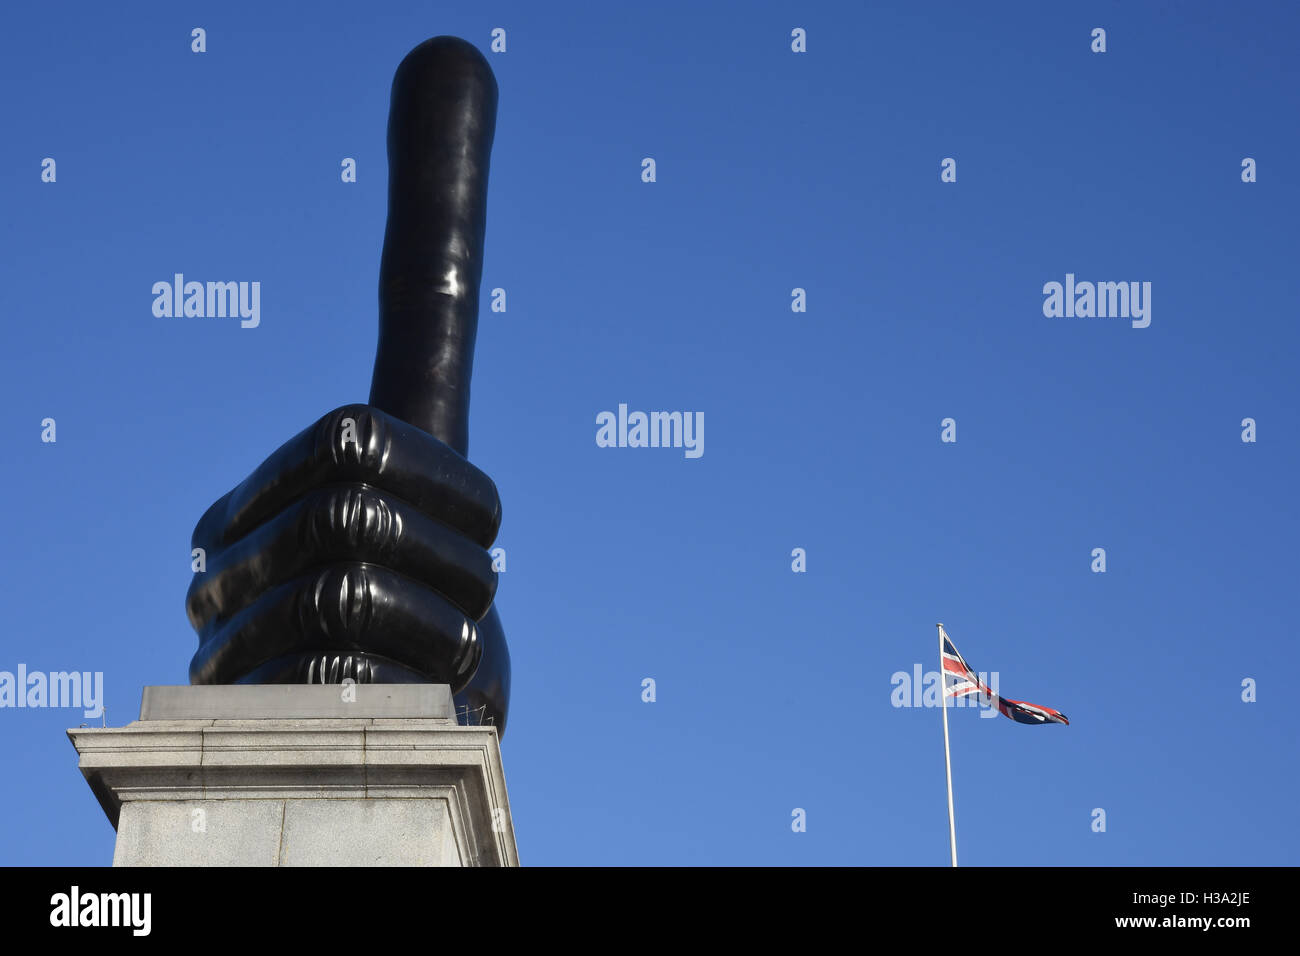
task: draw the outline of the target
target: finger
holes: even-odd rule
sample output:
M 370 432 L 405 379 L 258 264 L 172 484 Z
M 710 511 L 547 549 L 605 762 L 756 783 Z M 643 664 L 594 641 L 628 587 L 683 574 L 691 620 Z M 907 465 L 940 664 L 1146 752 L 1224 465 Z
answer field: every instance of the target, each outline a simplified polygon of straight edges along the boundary
M 341 563 L 311 572 L 265 593 L 201 643 L 189 666 L 191 684 L 232 683 L 265 662 L 294 652 L 363 651 L 389 658 L 423 673 L 429 682 L 451 684 L 454 694 L 470 680 L 482 654 L 475 624 L 439 595 L 413 581 L 381 567 L 359 563 Z
M 191 545 L 211 553 L 231 544 L 308 492 L 328 484 L 357 481 L 379 488 L 412 504 L 421 512 L 447 524 L 486 549 L 494 541 L 501 517 L 499 497 L 492 479 L 428 434 L 367 405 L 350 405 L 334 410 L 284 444 L 258 467 L 246 480 L 212 505 L 196 525 Z
M 509 653 L 497 607 L 494 603 L 485 617 L 478 622 L 478 636 L 483 648 L 480 662 L 468 685 L 454 697 L 458 709 L 463 707 L 469 714 L 469 723 L 492 724 L 497 728 L 498 737 L 503 738 L 507 718 L 510 693 L 511 666 Z
M 497 96 L 497 84 L 483 55 L 469 43 L 454 37 L 435 37 L 412 50 L 397 68 L 392 87 L 388 132 L 389 184 L 388 216 L 380 270 L 380 331 L 369 403 L 436 436 L 461 454 L 467 455 L 469 395 L 483 255 L 489 158 L 494 133 Z
M 484 616 L 492 602 L 497 584 L 490 554 L 466 537 L 429 518 L 404 501 L 364 484 L 332 485 L 310 493 L 224 550 L 208 556 L 206 571 L 193 577 L 187 598 L 187 612 L 196 632 L 208 632 L 268 590 L 317 566 L 349 560 L 380 565 L 415 580 L 438 592 L 474 621 Z
M 309 651 L 288 654 L 265 662 L 237 679 L 236 684 L 273 684 L 294 683 L 317 684 L 340 684 L 349 679 L 356 683 L 428 683 L 427 676 L 379 655 L 360 651 Z

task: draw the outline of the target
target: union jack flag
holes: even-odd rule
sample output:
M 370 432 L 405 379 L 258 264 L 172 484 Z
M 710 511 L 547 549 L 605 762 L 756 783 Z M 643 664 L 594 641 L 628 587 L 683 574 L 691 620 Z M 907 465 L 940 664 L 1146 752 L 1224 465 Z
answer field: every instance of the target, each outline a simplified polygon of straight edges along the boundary
M 1026 702 L 1003 698 L 992 692 L 959 654 L 947 633 L 943 630 L 944 697 L 960 697 L 977 694 L 990 703 L 996 702 L 999 712 L 1019 723 L 1034 725 L 1049 723 L 1070 724 L 1066 716 L 1055 710 Z

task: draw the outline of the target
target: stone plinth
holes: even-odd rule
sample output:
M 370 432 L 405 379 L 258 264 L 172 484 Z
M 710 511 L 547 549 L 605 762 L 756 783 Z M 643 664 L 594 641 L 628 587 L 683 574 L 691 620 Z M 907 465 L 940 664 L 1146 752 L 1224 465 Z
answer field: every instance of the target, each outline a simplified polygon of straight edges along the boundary
M 518 866 L 518 861 L 496 729 L 490 726 L 458 726 L 447 685 L 247 685 L 145 688 L 140 719 L 124 727 L 69 729 L 81 770 L 117 832 L 114 866 L 186 865 L 315 866 Z

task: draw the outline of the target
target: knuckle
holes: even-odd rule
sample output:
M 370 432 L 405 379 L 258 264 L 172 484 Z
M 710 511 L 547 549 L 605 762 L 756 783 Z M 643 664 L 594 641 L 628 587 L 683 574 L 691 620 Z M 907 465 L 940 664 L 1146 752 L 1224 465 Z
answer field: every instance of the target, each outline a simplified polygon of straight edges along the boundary
M 376 410 L 367 405 L 354 403 L 342 406 L 324 416 L 317 425 L 314 441 L 314 456 L 316 461 L 343 470 L 346 474 L 369 475 L 379 473 L 386 458 L 393 435 L 385 418 Z
M 337 554 L 341 556 L 359 556 L 363 554 L 376 560 L 390 558 L 400 545 L 405 530 L 401 515 L 382 494 L 364 484 L 350 484 L 331 487 L 313 495 L 306 506 L 298 527 L 298 544 L 301 549 L 321 554 Z
M 461 687 L 471 679 L 481 659 L 482 649 L 478 629 L 474 622 L 465 619 L 461 634 L 459 647 L 452 666 L 451 684 Z
M 319 634 L 329 646 L 359 646 L 369 632 L 375 609 L 375 583 L 366 566 L 360 563 L 347 563 L 327 567 L 312 575 L 298 594 L 296 619 L 302 636 Z

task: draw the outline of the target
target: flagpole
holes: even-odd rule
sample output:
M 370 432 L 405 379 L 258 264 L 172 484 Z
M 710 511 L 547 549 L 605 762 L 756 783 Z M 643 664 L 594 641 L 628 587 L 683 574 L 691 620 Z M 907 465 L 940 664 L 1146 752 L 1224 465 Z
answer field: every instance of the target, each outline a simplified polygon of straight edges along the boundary
M 952 866 L 957 867 L 957 852 L 955 838 L 955 818 L 952 785 L 952 779 L 947 711 L 946 674 L 944 667 L 943 624 L 937 623 L 940 654 L 940 679 L 939 684 L 943 717 L 948 810 L 950 829 L 950 845 Z

